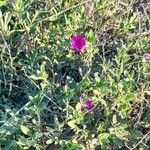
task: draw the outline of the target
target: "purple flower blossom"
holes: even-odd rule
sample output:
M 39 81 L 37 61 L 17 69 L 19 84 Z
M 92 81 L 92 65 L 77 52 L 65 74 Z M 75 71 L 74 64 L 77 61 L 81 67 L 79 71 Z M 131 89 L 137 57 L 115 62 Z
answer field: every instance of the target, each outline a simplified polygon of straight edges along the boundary
M 144 57 L 150 64 L 150 53 L 146 53 L 145 52 Z
M 70 39 L 71 48 L 75 50 L 77 52 L 81 52 L 82 48 L 86 45 L 86 42 L 82 35 L 78 34 L 75 35 L 71 38 Z
M 86 10 L 89 16 L 91 16 L 93 14 L 94 8 L 94 3 L 90 2 L 91 3 L 86 4 Z
M 91 99 L 87 99 L 89 100 L 83 102 L 82 104 L 81 111 L 84 111 L 86 109 L 89 111 L 91 111 L 93 107 L 93 103 Z

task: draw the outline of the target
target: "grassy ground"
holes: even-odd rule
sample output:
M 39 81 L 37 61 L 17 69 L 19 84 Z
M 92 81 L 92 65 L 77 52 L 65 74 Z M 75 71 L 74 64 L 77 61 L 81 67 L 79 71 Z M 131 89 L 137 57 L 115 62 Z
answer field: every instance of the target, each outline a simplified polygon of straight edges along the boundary
M 25 149 L 34 150 L 101 150 L 150 150 L 150 145 L 150 63 L 144 58 L 144 54 L 150 52 L 150 4 L 149 0 L 67 0 L 0 0 L 0 149 L 5 150 L 21 150 Z M 76 53 L 70 46 L 69 38 L 76 34 L 82 34 L 86 41 L 86 45 L 80 53 Z M 86 110 L 80 111 L 84 101 L 90 99 L 94 105 L 91 111 Z

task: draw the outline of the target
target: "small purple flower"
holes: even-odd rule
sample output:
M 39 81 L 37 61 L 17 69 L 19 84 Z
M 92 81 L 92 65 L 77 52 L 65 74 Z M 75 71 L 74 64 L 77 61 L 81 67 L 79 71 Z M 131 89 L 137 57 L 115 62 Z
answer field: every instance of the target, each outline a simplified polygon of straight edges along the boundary
M 71 38 L 70 39 L 71 48 L 75 50 L 77 52 L 81 52 L 81 51 L 86 44 L 86 42 L 82 35 L 78 34 L 75 35 Z
M 91 111 L 93 107 L 93 103 L 91 99 L 87 99 L 89 100 L 83 102 L 82 104 L 81 111 L 84 111 L 86 109 L 89 111 Z
M 93 14 L 94 8 L 94 3 L 90 2 L 91 3 L 86 4 L 86 9 L 89 16 L 91 16 Z
M 145 52 L 144 57 L 150 64 L 150 53 L 146 53 Z

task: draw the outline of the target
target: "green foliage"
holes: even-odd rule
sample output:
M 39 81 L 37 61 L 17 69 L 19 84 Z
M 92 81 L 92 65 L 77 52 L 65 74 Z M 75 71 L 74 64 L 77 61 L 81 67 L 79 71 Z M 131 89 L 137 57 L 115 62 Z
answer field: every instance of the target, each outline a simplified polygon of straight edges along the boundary
M 148 150 L 150 146 L 149 136 L 150 134 L 150 110 L 149 106 L 150 92 L 150 65 L 144 57 L 145 53 L 149 52 L 150 46 L 150 23 L 149 2 L 142 3 L 134 0 L 89 0 L 85 1 L 79 0 L 52 0 L 48 1 L 24 0 L 0 0 L 0 149 L 5 150 L 15 150 L 34 149 L 39 150 L 46 149 L 50 150 L 54 149 L 63 150 L 83 150 L 138 149 Z M 75 34 L 82 34 L 86 41 L 86 45 L 79 54 L 75 52 L 70 45 L 70 38 Z M 92 110 L 88 111 L 88 109 L 83 110 L 83 102 L 91 98 L 93 106 Z

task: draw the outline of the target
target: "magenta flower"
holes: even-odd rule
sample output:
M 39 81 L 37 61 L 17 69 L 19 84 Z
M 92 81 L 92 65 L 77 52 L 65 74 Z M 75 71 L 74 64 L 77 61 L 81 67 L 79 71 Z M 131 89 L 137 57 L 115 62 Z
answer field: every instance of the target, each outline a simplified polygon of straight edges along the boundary
M 86 109 L 89 111 L 91 111 L 93 107 L 93 103 L 91 99 L 87 99 L 89 100 L 83 102 L 82 104 L 81 111 L 84 111 Z
M 150 53 L 146 53 L 145 52 L 144 57 L 150 64 Z
M 78 34 L 75 35 L 71 38 L 70 39 L 71 48 L 75 50 L 77 52 L 81 52 L 81 51 L 86 44 L 86 42 L 82 35 Z

